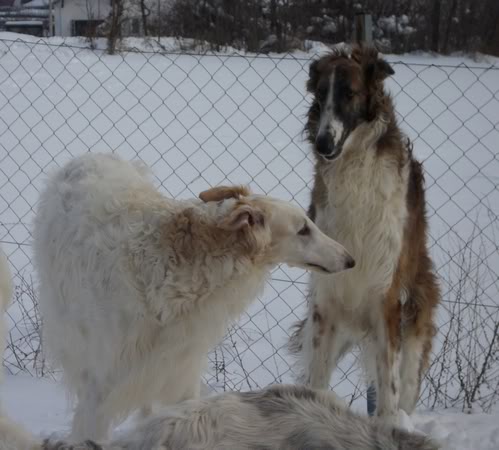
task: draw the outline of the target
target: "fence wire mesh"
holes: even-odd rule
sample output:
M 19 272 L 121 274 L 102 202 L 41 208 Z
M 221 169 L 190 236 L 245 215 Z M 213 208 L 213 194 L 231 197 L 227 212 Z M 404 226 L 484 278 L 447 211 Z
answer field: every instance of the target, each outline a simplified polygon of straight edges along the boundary
M 159 189 L 174 198 L 193 197 L 206 187 L 224 183 L 248 183 L 255 191 L 276 196 L 307 207 L 312 179 L 312 156 L 302 134 L 309 98 L 304 89 L 311 57 L 306 55 L 251 56 L 130 51 L 113 56 L 83 47 L 1 39 L 0 50 L 0 241 L 14 270 L 15 298 L 8 312 L 10 333 L 4 363 L 10 374 L 25 371 L 37 376 L 55 374 L 43 359 L 31 250 L 31 223 L 40 187 L 47 172 L 86 151 L 115 152 L 128 159 L 140 159 L 153 169 Z M 427 375 L 420 402 L 426 406 L 453 406 L 490 408 L 499 398 L 499 288 L 498 217 L 499 68 L 481 63 L 472 65 L 430 64 L 424 58 L 388 58 L 397 73 L 386 83 L 394 98 L 402 128 L 414 142 L 416 156 L 425 163 L 431 248 L 442 286 L 443 297 L 437 320 L 439 332 L 435 340 L 433 363 Z M 275 271 L 263 295 L 228 332 L 222 343 L 210 355 L 206 382 L 216 390 L 253 388 L 271 383 L 293 381 L 293 364 L 285 348 L 291 324 L 304 315 L 307 291 L 307 274 L 281 266 Z M 355 353 L 345 358 L 330 383 L 337 393 L 354 402 L 366 395 Z

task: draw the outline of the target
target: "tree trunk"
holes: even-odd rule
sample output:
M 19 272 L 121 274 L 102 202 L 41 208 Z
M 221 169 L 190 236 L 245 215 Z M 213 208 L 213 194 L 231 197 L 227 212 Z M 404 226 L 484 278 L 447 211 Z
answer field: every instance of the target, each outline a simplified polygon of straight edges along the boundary
M 281 20 L 278 16 L 277 0 L 270 0 L 270 27 L 271 31 L 277 38 L 278 45 L 277 49 L 280 50 L 279 48 L 282 44 L 282 27 L 280 21 Z
M 431 50 L 435 52 L 439 52 L 439 45 L 440 23 L 441 0 L 434 0 L 433 3 L 432 15 L 431 17 L 432 29 Z
M 497 0 L 490 0 L 487 11 L 489 11 L 490 22 L 490 26 L 486 27 L 486 33 L 483 45 L 484 51 L 488 51 L 493 52 L 493 54 L 497 56 L 499 53 L 499 31 L 498 27 L 493 25 L 499 23 L 499 3 L 497 3 Z
M 123 0 L 112 0 L 112 7 L 110 19 L 110 25 L 108 39 L 108 53 L 112 55 L 116 50 L 116 45 L 121 32 L 121 25 L 123 13 Z
M 452 21 L 456 13 L 457 7 L 457 0 L 453 0 L 451 8 L 448 15 L 447 24 L 443 44 L 443 53 L 447 54 L 449 50 L 449 41 L 450 33 L 452 25 Z
M 140 0 L 140 4 L 142 20 L 143 30 L 144 36 L 148 36 L 147 17 L 149 16 L 150 12 L 145 3 L 145 0 Z M 157 20 L 160 20 L 159 16 Z

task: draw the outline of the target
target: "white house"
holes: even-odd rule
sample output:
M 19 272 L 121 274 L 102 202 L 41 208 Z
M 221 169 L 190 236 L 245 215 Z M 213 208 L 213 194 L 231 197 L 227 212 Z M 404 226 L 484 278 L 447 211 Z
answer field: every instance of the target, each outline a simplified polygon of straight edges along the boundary
M 54 0 L 53 5 L 54 23 L 55 27 L 54 31 L 56 36 L 83 36 L 87 35 L 87 30 L 92 29 L 106 19 L 110 12 L 111 8 L 111 0 Z
M 38 36 L 43 36 L 48 34 L 49 22 L 49 9 L 43 2 L 48 0 L 33 0 L 29 1 L 21 0 L 0 0 L 0 30 L 4 30 L 19 33 L 23 33 Z

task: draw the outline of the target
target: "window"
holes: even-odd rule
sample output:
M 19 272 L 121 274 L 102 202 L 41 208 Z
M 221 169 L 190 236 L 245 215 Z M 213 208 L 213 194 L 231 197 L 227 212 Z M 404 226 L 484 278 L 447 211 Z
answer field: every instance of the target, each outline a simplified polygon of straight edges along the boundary
M 85 37 L 96 36 L 99 34 L 97 29 L 99 25 L 103 23 L 103 20 L 72 20 L 72 36 L 81 36 Z
M 140 22 L 138 18 L 134 18 L 131 22 L 131 34 L 134 35 L 139 35 L 140 33 Z

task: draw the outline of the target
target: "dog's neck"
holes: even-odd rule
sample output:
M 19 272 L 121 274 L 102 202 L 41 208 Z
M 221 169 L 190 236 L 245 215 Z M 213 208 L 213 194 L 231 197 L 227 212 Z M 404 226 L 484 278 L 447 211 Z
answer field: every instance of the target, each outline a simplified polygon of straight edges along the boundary
M 234 297 L 238 295 L 238 286 L 244 286 L 246 278 L 255 284 L 255 280 L 260 279 L 263 285 L 274 264 L 267 258 L 271 250 L 269 244 L 261 245 L 256 241 L 245 239 L 244 232 L 238 233 L 221 229 L 218 225 L 218 214 L 214 204 L 207 207 L 197 202 L 186 202 L 176 211 L 164 216 L 160 211 L 147 230 L 142 229 L 140 237 L 134 240 L 136 248 L 127 248 L 128 263 L 136 267 L 132 272 L 140 274 L 135 281 L 136 289 L 143 291 L 145 297 L 160 295 L 164 300 L 165 304 L 176 305 L 179 311 L 186 311 L 201 305 L 205 299 L 226 288 L 233 291 Z M 156 305 L 159 309 L 154 309 L 149 312 L 161 322 L 163 308 Z

